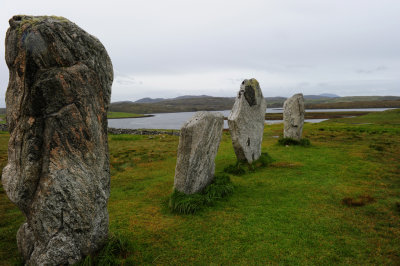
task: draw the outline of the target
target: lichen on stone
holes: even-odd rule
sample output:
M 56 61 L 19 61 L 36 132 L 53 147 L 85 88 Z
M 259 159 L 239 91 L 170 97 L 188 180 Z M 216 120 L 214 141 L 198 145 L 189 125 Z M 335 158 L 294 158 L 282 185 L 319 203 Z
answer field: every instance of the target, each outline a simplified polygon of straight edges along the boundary
M 110 185 L 106 114 L 109 103 L 113 78 L 112 63 L 104 47 L 99 40 L 68 20 L 60 17 L 50 16 L 38 17 L 19 15 L 9 19 L 10 27 L 6 34 L 5 57 L 10 76 L 6 96 L 6 114 L 10 136 L 7 165 L 3 169 L 1 182 L 9 199 L 18 206 L 26 217 L 26 222 L 20 228 L 17 234 L 18 247 L 27 265 L 63 265 L 75 263 L 84 256 L 95 252 L 102 246 L 108 235 L 108 216 L 107 207 Z
M 13 24 L 18 26 L 17 27 L 18 33 L 20 34 L 27 29 L 27 28 L 36 26 L 36 25 L 45 20 L 52 19 L 58 22 L 70 22 L 69 20 L 63 17 L 59 16 L 37 16 L 19 15 L 15 15 L 10 21 L 10 25 L 13 20 Z
M 253 78 L 252 78 L 248 80 L 249 85 L 253 86 L 254 87 L 259 87 L 260 86 L 257 80 Z
M 231 112 L 228 118 L 229 131 L 231 132 L 232 142 L 238 161 L 245 161 L 251 163 L 259 158 L 261 154 L 261 145 L 265 118 L 266 102 L 264 98 L 259 84 L 256 79 L 252 78 L 253 79 L 247 79 L 242 82 L 240 89 Z

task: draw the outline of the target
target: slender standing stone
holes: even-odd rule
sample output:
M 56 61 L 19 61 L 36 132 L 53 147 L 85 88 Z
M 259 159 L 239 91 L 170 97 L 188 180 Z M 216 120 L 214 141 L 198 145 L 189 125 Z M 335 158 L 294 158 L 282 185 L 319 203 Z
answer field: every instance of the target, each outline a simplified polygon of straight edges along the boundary
M 287 99 L 284 103 L 284 110 L 283 114 L 284 126 L 284 138 L 291 138 L 296 140 L 300 140 L 302 136 L 302 132 L 304 121 L 304 117 L 305 111 L 303 94 L 299 93 L 294 95 L 290 98 Z
M 215 169 L 215 159 L 221 139 L 224 119 L 222 113 L 212 113 L 203 111 L 197 113 L 182 126 L 178 149 L 177 161 L 175 173 L 174 185 L 175 189 L 186 194 L 193 194 L 201 191 L 213 181 Z
M 107 204 L 110 186 L 110 177 L 107 132 L 107 119 L 106 115 L 109 103 L 113 78 L 112 63 L 105 49 L 98 39 L 90 35 L 73 23 L 62 17 L 49 17 L 15 16 L 9 21 L 10 25 L 6 37 L 6 60 L 10 74 L 6 97 L 7 113 L 10 135 L 8 150 L 8 165 L 3 169 L 2 182 L 7 195 L 22 211 L 26 217 L 26 222 L 20 228 L 17 234 L 18 247 L 28 265 L 60 265 L 75 263 L 84 256 L 99 249 L 106 239 L 108 232 L 108 219 Z
M 253 79 L 247 80 L 246 78 L 242 83 L 234 104 L 234 105 L 228 118 L 228 122 L 233 144 L 234 150 L 239 161 L 245 161 L 251 163 L 259 158 L 261 154 L 261 148 L 265 119 L 265 115 L 267 104 L 263 96 L 261 89 L 257 80 Z

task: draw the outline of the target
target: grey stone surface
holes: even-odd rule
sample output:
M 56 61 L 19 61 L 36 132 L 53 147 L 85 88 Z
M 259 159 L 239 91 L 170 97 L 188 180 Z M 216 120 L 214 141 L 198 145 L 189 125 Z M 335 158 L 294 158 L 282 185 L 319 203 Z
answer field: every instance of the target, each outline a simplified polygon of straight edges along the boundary
M 193 194 L 201 191 L 213 181 L 215 168 L 215 159 L 222 136 L 223 124 L 224 119 L 222 113 L 212 113 L 203 111 L 197 113 L 182 126 L 179 142 L 175 174 L 174 185 L 175 189 L 186 194 Z
M 253 79 L 247 80 L 246 78 L 242 83 L 234 104 L 234 105 L 228 118 L 228 124 L 232 139 L 232 143 L 238 160 L 251 163 L 259 158 L 261 154 L 261 145 L 263 137 L 263 133 L 265 120 L 265 116 L 267 105 L 266 101 L 263 96 L 261 89 L 257 80 Z
M 302 132 L 303 128 L 305 111 L 303 94 L 299 93 L 301 94 L 296 94 L 289 98 L 284 102 L 284 110 L 283 114 L 284 126 L 284 138 L 291 138 L 296 140 L 300 140 L 302 136 Z
M 26 217 L 26 221 L 17 232 L 17 245 L 28 265 L 61 265 L 74 263 L 84 256 L 99 249 L 108 236 L 108 219 L 107 204 L 110 186 L 110 177 L 107 132 L 107 119 L 106 115 L 109 103 L 113 78 L 112 63 L 103 45 L 95 38 L 65 18 L 50 17 L 15 16 L 9 21 L 10 25 L 6 37 L 6 61 L 10 73 L 10 77 L 6 95 L 7 119 L 10 135 L 8 150 L 8 165 L 3 169 L 2 184 L 10 200 L 18 206 Z

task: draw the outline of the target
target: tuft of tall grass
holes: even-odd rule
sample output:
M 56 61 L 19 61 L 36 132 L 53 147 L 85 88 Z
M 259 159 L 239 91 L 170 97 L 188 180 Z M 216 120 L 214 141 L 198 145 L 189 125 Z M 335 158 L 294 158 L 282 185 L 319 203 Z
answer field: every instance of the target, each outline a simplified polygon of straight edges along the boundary
M 238 161 L 234 164 L 228 165 L 228 166 L 224 168 L 224 172 L 227 173 L 239 176 L 244 174 L 248 171 L 254 171 L 258 169 L 258 168 L 262 168 L 267 166 L 271 164 L 274 160 L 269 154 L 265 152 L 266 153 L 261 153 L 260 158 L 250 164 L 245 161 Z
M 169 206 L 170 210 L 174 213 L 183 214 L 194 214 L 199 211 L 203 209 L 207 206 L 212 206 L 219 200 L 228 196 L 233 193 L 234 187 L 228 175 L 220 174 L 219 175 L 215 175 L 214 180 L 211 184 L 206 187 L 202 192 L 188 195 L 179 191 L 175 190 L 172 193 L 169 200 Z
M 299 139 L 301 140 L 297 140 L 290 138 L 286 138 L 282 137 L 278 139 L 278 144 L 285 146 L 288 145 L 297 145 L 307 147 L 305 146 L 310 146 L 311 144 L 309 139 L 305 138 Z
M 234 189 L 234 187 L 231 181 L 229 176 L 222 174 L 224 175 L 220 175 L 216 176 L 214 182 L 207 186 L 204 191 L 204 195 L 207 201 L 207 204 L 212 204 L 217 200 L 225 197 L 233 193 Z
M 170 208 L 172 212 L 182 214 L 193 214 L 197 212 L 203 208 L 205 204 L 206 203 L 205 198 L 202 194 L 198 193 L 189 195 L 186 195 L 185 193 L 178 191 L 174 189 L 174 190 L 170 197 L 169 204 L 169 208 Z
M 133 245 L 129 237 L 123 234 L 112 234 L 101 250 L 99 250 L 96 254 L 92 254 L 87 256 L 82 260 L 74 265 L 83 266 L 106 265 L 121 265 L 122 261 L 129 256 L 133 249 Z
M 228 165 L 229 166 L 225 167 L 223 171 L 226 173 L 227 173 L 238 176 L 244 175 L 246 172 L 245 168 L 244 168 L 247 164 L 247 162 L 238 161 L 234 164 Z
M 254 170 L 258 168 L 266 167 L 271 164 L 274 160 L 269 154 L 265 152 L 266 153 L 261 153 L 261 155 L 258 160 L 254 161 L 251 165 L 253 171 Z

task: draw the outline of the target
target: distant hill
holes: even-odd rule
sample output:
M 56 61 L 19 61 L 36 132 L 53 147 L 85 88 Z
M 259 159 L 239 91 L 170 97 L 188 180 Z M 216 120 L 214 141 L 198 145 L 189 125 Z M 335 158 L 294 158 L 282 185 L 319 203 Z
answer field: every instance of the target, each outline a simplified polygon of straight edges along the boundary
M 140 99 L 136 101 L 134 102 L 136 103 L 150 103 L 159 102 L 165 100 L 164 98 L 151 98 L 148 97 Z
M 167 99 L 157 102 L 150 103 L 124 102 L 118 102 L 110 104 L 109 110 L 113 112 L 122 112 L 143 114 L 154 113 L 177 112 L 182 112 L 199 111 L 203 110 L 210 111 L 224 110 L 231 109 L 234 102 L 234 98 L 216 97 L 207 96 L 203 97 L 179 97 L 172 99 Z
M 131 102 L 127 101 L 111 103 L 109 110 L 113 112 L 122 112 L 142 114 L 174 112 L 181 112 L 202 111 L 200 110 L 211 111 L 228 110 L 232 108 L 235 97 L 214 97 L 205 95 L 197 96 L 189 96 L 182 96 L 171 99 L 164 99 L 160 101 L 152 102 Z M 338 97 L 324 97 L 320 95 L 313 95 L 317 97 L 308 97 L 309 95 L 305 98 L 306 107 L 311 109 L 314 108 L 322 109 L 339 108 L 347 108 L 396 107 L 396 108 L 400 107 L 400 97 L 396 96 L 360 96 Z M 282 108 L 286 98 L 278 96 L 279 97 L 266 97 L 267 103 L 267 108 Z
M 197 95 L 199 96 L 193 95 L 185 95 L 183 96 L 179 96 L 175 98 L 174 98 L 171 100 L 178 99 L 182 99 L 197 98 L 204 98 L 211 97 L 213 96 L 203 95 Z
M 307 99 L 318 99 L 335 98 L 340 98 L 340 96 L 335 94 L 325 93 L 317 95 L 304 95 L 304 98 Z
M 370 101 L 366 100 L 353 101 L 341 102 L 319 103 L 307 103 L 306 101 L 306 106 L 304 106 L 308 109 L 343 109 L 366 108 L 400 108 L 400 99 L 396 99 L 398 100 L 374 100 Z
M 304 95 L 304 99 L 325 99 L 330 97 L 326 97 L 318 95 Z
M 322 93 L 324 94 L 319 94 L 319 96 L 331 98 L 336 98 L 341 97 L 339 95 L 327 93 Z
M 173 98 L 150 98 L 148 97 L 140 99 L 134 102 L 137 103 L 152 103 L 164 101 L 169 100 L 183 99 L 196 98 L 202 98 L 211 97 L 213 96 L 203 95 L 183 95 L 185 96 L 180 96 Z

